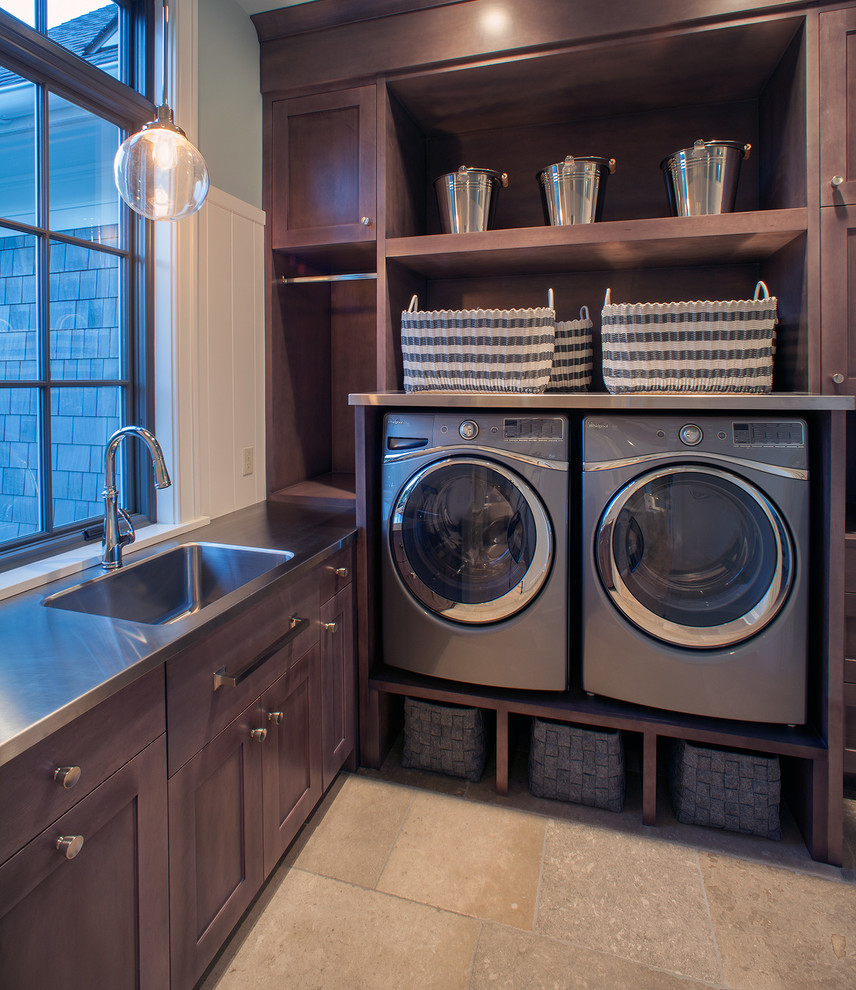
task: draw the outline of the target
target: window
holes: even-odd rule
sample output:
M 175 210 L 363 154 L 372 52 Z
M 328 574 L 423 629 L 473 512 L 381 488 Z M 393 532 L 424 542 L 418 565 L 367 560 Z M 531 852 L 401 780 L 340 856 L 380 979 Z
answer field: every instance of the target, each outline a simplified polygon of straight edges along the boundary
M 17 561 L 22 551 L 81 540 L 82 530 L 96 523 L 103 511 L 104 449 L 110 434 L 125 423 L 149 424 L 153 418 L 146 386 L 146 229 L 121 202 L 112 179 L 112 159 L 123 137 L 151 115 L 151 106 L 126 84 L 139 73 L 130 38 L 142 38 L 143 5 L 102 0 L 0 0 L 0 150 L 4 179 L 0 186 L 0 559 Z M 125 451 L 125 462 L 119 465 L 120 503 L 130 512 L 146 514 L 150 500 L 147 474 L 134 451 Z

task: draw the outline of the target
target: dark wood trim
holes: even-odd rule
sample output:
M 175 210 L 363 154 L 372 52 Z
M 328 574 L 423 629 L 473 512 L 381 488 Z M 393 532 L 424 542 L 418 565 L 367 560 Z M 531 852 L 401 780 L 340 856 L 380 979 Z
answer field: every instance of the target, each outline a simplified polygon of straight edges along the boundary
M 407 13 L 433 7 L 447 6 L 473 0 L 316 0 L 311 5 L 306 3 L 251 15 L 260 43 L 282 37 L 299 35 L 318 30 L 327 30 L 341 25 Z
M 528 51 L 584 41 L 618 39 L 641 33 L 737 19 L 749 15 L 794 10 L 804 7 L 805 3 L 769 0 L 748 3 L 737 0 L 659 0 L 642 4 L 626 0 L 610 8 L 610 17 L 605 18 L 601 1 L 593 0 L 510 0 L 503 7 L 508 19 L 497 22 L 493 0 L 472 0 L 466 3 L 409 11 L 385 18 L 341 24 L 309 34 L 272 38 L 261 41 L 261 92 L 327 87 L 349 80 L 367 80 L 383 73 Z

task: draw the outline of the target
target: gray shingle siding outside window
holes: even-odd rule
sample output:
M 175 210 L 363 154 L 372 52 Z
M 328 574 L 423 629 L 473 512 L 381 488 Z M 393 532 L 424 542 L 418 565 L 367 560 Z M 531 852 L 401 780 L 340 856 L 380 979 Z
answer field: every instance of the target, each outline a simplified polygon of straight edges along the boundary
M 50 265 L 51 371 L 54 382 L 121 378 L 118 315 L 118 272 L 115 258 L 102 252 L 64 243 L 52 243 Z M 104 438 L 121 426 L 119 389 L 76 385 L 52 390 L 51 409 L 53 493 L 56 518 L 69 521 L 97 516 L 102 508 Z M 6 509 L 0 521 L 0 540 L 12 540 L 37 528 L 39 508 L 34 476 L 24 465 L 38 463 L 37 424 L 39 398 L 35 389 L 0 389 L 0 502 Z M 31 239 L 24 236 L 0 240 L 0 368 L 6 381 L 38 379 L 36 277 Z M 66 232 L 90 237 L 91 230 Z

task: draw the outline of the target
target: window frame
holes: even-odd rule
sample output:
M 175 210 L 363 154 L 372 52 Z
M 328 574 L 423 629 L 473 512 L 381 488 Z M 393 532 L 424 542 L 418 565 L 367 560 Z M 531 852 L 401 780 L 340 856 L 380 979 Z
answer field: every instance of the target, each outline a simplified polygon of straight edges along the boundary
M 155 105 L 147 95 L 154 92 L 155 0 L 112 0 L 128 12 L 127 85 L 52 41 L 48 36 L 0 9 L 0 64 L 40 88 L 36 126 L 46 139 L 45 108 L 50 92 L 116 125 L 122 139 L 154 117 Z M 127 336 L 128 352 L 119 380 L 127 380 L 129 421 L 152 428 L 154 421 L 154 227 L 121 202 L 122 220 L 128 235 L 126 280 L 122 317 L 131 330 Z M 80 546 L 88 540 L 100 538 L 100 528 L 89 521 L 77 521 L 0 545 L 0 572 Z M 136 524 L 155 520 L 154 478 L 139 444 L 123 444 L 121 451 L 127 487 L 135 493 L 132 518 Z M 47 313 L 50 244 L 55 237 L 40 202 L 35 226 L 0 220 L 5 227 L 41 238 L 42 249 L 37 269 L 41 312 Z M 50 498 L 50 418 L 40 429 L 42 483 L 40 498 Z M 38 188 L 46 189 L 48 164 L 46 144 L 36 165 Z M 47 347 L 48 332 L 41 326 L 39 348 Z M 41 377 L 38 389 L 50 389 L 49 378 Z M 70 238 L 65 242 L 86 244 Z

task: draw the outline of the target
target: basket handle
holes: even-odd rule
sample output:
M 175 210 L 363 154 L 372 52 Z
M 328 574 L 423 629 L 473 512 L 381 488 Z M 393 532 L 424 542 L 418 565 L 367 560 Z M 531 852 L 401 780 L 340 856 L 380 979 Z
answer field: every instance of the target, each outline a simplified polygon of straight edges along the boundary
M 547 293 L 547 305 L 549 309 L 555 309 L 554 300 L 554 292 L 552 288 L 548 288 Z
M 417 311 L 418 303 L 418 297 L 415 293 L 411 299 L 407 312 L 413 313 Z
M 587 305 L 583 305 L 580 310 L 580 320 L 585 320 L 585 321 L 589 320 L 589 313 Z
M 770 298 L 769 290 L 765 282 L 759 280 L 756 285 L 754 294 L 753 301 L 758 301 L 762 299 L 766 300 Z M 763 296 L 758 295 L 760 290 L 763 290 Z
M 611 304 L 611 288 L 607 287 L 604 300 L 604 306 L 607 306 Z

